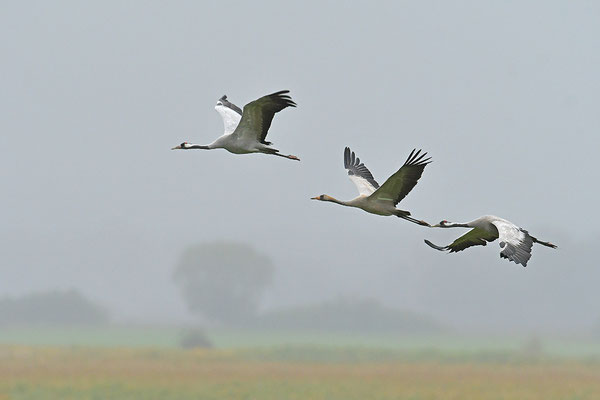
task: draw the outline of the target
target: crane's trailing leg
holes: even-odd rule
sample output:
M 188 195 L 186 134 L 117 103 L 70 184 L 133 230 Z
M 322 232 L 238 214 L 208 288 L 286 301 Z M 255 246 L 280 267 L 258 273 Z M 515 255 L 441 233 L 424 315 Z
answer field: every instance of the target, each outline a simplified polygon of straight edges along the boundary
M 276 153 L 274 154 L 276 155 L 293 160 L 300 161 L 300 160 L 297 156 L 293 155 L 284 155 Z
M 557 246 L 549 242 L 542 241 L 532 236 L 531 237 L 534 243 L 538 243 L 547 247 L 548 247 L 556 249 L 557 247 Z
M 267 154 L 270 154 L 281 157 L 293 160 L 300 161 L 300 160 L 297 156 L 293 155 L 284 155 L 279 153 L 278 150 L 270 148 L 267 148 L 266 151 L 262 150 L 259 151 L 263 152 Z
M 396 216 L 419 225 L 424 226 L 430 227 L 432 226 L 428 223 L 422 220 L 418 220 L 414 218 L 410 217 L 410 212 L 401 210 L 397 210 Z

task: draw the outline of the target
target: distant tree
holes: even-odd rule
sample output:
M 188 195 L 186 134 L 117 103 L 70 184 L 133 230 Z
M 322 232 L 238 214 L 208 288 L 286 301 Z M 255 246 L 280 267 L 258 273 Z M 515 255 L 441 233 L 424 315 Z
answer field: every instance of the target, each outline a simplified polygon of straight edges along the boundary
M 0 325 L 20 325 L 43 324 L 47 325 L 60 324 L 100 324 L 108 322 L 108 315 L 105 310 L 92 302 L 74 289 L 66 291 L 55 291 L 36 293 L 17 298 L 10 298 L 0 299 Z
M 272 279 L 274 268 L 269 258 L 256 252 L 253 248 L 245 244 L 226 242 L 216 242 L 196 245 L 185 250 L 174 272 L 174 280 L 181 290 L 184 299 L 190 311 L 203 316 L 212 321 L 233 325 L 243 324 L 256 314 L 261 296 Z

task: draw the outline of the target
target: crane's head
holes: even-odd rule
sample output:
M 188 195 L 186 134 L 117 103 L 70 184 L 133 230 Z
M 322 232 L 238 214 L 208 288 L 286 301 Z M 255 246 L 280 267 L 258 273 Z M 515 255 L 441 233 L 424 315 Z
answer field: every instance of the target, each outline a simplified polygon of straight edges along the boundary
M 182 142 L 181 144 L 172 148 L 171 150 L 180 149 L 187 149 L 192 145 L 188 142 Z
M 334 199 L 330 196 L 323 194 L 322 195 L 310 198 L 313 200 L 328 201 L 333 201 Z
M 449 227 L 449 222 L 447 220 L 443 220 L 441 221 L 437 224 L 432 226 L 433 227 Z

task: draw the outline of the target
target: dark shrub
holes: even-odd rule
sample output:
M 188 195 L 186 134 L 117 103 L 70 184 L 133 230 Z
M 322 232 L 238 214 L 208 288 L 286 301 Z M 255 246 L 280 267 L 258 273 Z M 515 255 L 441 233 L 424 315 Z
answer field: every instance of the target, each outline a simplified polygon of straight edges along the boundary
M 197 328 L 185 330 L 182 334 L 179 343 L 180 347 L 184 349 L 203 348 L 213 348 L 212 344 L 206 335 L 203 331 Z

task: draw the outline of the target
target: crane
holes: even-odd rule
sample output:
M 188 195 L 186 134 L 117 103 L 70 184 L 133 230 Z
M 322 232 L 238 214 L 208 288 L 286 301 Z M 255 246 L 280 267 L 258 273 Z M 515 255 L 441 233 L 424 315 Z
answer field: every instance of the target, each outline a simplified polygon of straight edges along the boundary
M 208 150 L 222 148 L 235 154 L 264 153 L 299 161 L 298 156 L 280 154 L 278 150 L 269 145 L 273 144 L 265 139 L 274 116 L 278 112 L 288 107 L 297 107 L 295 103 L 288 94 L 288 89 L 264 96 L 245 105 L 243 111 L 227 100 L 225 95 L 219 99 L 215 108 L 222 117 L 224 125 L 224 134 L 208 145 L 201 145 L 184 142 L 172 148 L 172 150 L 179 149 L 183 150 L 198 149 Z
M 430 163 L 430 158 L 424 158 L 428 154 L 415 149 L 411 152 L 406 161 L 400 169 L 386 180 L 384 184 L 380 186 L 375 180 L 369 170 L 360 160 L 350 148 L 346 147 L 344 153 L 344 166 L 348 173 L 350 179 L 356 186 L 359 192 L 359 196 L 349 201 L 342 201 L 324 194 L 310 199 L 336 203 L 345 206 L 359 208 L 370 213 L 383 216 L 389 216 L 393 215 L 417 224 L 425 226 L 431 226 L 426 222 L 412 218 L 410 212 L 398 209 L 395 207 L 414 187 L 421 176 L 426 165 Z
M 542 241 L 531 235 L 527 231 L 511 222 L 502 218 L 491 215 L 486 215 L 469 222 L 461 223 L 452 223 L 445 220 L 431 227 L 450 228 L 457 227 L 474 228 L 447 246 L 438 246 L 425 239 L 425 243 L 436 250 L 454 252 L 458 252 L 466 249 L 470 247 L 480 245 L 485 246 L 489 242 L 499 239 L 499 244 L 501 248 L 500 257 L 504 258 L 526 267 L 527 263 L 531 257 L 531 251 L 534 243 L 553 248 L 557 248 L 557 246 L 549 242 Z

